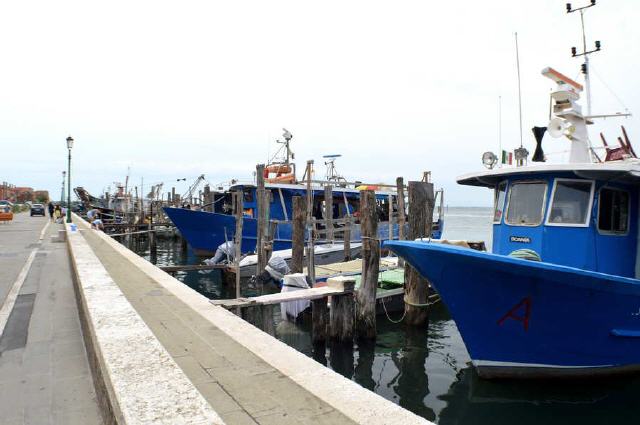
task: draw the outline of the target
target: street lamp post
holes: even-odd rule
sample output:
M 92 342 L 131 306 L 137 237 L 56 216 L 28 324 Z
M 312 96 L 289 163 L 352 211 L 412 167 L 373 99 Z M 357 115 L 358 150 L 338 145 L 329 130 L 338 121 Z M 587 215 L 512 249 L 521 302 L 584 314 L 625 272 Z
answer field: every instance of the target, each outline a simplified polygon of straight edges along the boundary
M 71 150 L 73 146 L 74 139 L 70 136 L 66 139 L 68 151 L 68 159 L 67 182 L 68 187 L 67 198 L 67 214 L 66 223 L 72 223 L 71 216 L 71 175 L 70 171 L 71 157 Z
M 66 176 L 66 171 L 62 171 L 62 182 L 61 191 L 60 206 L 63 206 L 65 203 L 65 196 Z

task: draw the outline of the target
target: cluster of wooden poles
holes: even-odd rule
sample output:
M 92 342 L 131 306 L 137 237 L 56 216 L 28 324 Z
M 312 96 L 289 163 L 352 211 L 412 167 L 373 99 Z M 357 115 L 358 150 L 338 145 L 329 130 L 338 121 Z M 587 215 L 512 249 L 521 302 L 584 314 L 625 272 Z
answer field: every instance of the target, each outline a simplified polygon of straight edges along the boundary
M 343 342 L 352 341 L 354 337 L 368 339 L 376 338 L 376 300 L 381 249 L 381 242 L 378 238 L 378 220 L 376 196 L 374 190 L 362 190 L 360 194 L 359 214 L 362 240 L 362 271 L 361 285 L 357 291 L 346 283 L 343 293 L 331 295 L 329 309 L 327 296 L 312 300 L 312 337 L 315 344 L 331 339 Z M 399 226 L 399 238 L 412 240 L 431 236 L 435 198 L 433 185 L 429 180 L 429 173 L 425 173 L 422 181 L 409 181 L 407 186 L 409 203 L 408 208 L 408 234 L 404 235 L 405 221 L 405 186 L 402 176 L 396 179 L 397 201 L 397 222 Z M 306 199 L 300 196 L 293 196 L 292 250 L 291 273 L 302 273 L 306 257 L 307 275 L 310 282 L 315 281 L 313 228 L 320 221 L 312 217 L 313 192 L 308 178 L 307 183 Z M 269 221 L 270 191 L 266 190 L 263 176 L 264 164 L 259 164 L 256 169 L 257 181 L 257 210 L 258 215 L 257 248 L 258 259 L 256 273 L 262 273 L 271 255 L 275 221 Z M 404 324 L 422 326 L 428 322 L 429 284 L 414 268 L 405 264 L 405 303 Z M 332 198 L 332 186 L 328 184 L 324 186 L 325 213 L 324 232 L 328 241 L 333 241 L 336 231 L 342 231 L 346 256 L 349 251 L 350 225 L 355 222 L 351 217 L 345 220 L 345 228 L 334 229 Z M 239 190 L 234 196 L 234 209 L 236 217 L 235 248 L 235 258 L 240 259 L 242 226 L 243 194 Z M 269 326 L 266 319 L 272 316 L 270 304 L 253 307 L 260 308 L 263 326 Z M 236 259 L 236 298 L 240 298 L 240 274 Z M 256 317 L 255 313 L 241 312 L 239 307 L 237 313 L 248 319 Z M 313 161 L 308 161 L 306 175 L 310 177 Z M 389 239 L 393 234 L 391 230 L 393 215 L 391 210 L 389 216 L 390 226 Z M 305 233 L 308 237 L 305 245 Z M 246 310 L 253 308 L 246 305 Z

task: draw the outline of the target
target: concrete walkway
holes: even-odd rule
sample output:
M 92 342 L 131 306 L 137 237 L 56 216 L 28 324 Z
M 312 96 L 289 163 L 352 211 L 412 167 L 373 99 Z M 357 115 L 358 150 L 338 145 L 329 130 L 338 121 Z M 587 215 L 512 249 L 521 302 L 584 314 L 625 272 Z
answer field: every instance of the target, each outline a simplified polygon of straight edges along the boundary
M 82 233 L 110 275 L 155 335 L 217 413 L 229 424 L 295 424 L 306 423 L 329 424 L 350 424 L 351 420 L 271 366 L 209 322 L 204 321 L 199 314 L 152 279 L 116 251 L 93 231 L 84 229 Z
M 16 214 L 13 222 L 0 224 L 0 306 L 4 306 L 8 313 L 0 341 L 0 420 L 2 424 L 101 424 L 102 420 L 98 408 L 81 332 L 66 244 L 50 242 L 50 235 L 57 234 L 62 225 L 51 224 L 43 235 L 43 241 L 39 243 L 40 234 L 49 219 L 38 217 L 30 217 L 28 213 Z

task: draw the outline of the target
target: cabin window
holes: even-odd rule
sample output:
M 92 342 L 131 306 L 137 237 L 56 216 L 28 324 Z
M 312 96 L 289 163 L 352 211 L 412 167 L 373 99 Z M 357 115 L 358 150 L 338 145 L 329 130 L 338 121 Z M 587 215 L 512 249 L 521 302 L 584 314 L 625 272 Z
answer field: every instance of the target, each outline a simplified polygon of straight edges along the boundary
M 254 200 L 253 190 L 250 188 L 246 188 L 248 189 L 244 189 L 243 194 L 244 192 L 244 202 L 247 202 L 252 203 Z
M 501 222 L 504 210 L 504 204 L 506 196 L 506 192 L 507 182 L 502 182 L 497 185 L 495 190 L 494 207 L 494 216 L 493 223 L 499 223 Z
M 629 207 L 629 193 L 625 191 L 611 188 L 601 188 L 599 196 L 599 202 L 598 225 L 599 230 L 607 233 L 622 234 L 626 233 L 628 229 Z
M 529 226 L 538 226 L 542 221 L 544 207 L 544 203 L 547 185 L 545 182 L 516 182 L 511 184 L 509 194 L 509 200 L 505 220 L 507 224 Z
M 556 179 L 552 199 L 551 207 L 548 214 L 547 225 L 579 226 L 587 226 L 588 222 L 593 191 L 593 181 Z

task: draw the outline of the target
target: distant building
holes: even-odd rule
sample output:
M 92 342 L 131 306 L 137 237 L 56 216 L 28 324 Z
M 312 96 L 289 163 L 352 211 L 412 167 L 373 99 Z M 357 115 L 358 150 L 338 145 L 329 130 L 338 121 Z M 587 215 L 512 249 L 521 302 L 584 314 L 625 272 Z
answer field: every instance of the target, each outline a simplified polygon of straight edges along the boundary
M 7 200 L 13 203 L 40 202 L 48 202 L 49 198 L 49 193 L 45 190 L 37 190 L 37 191 L 30 187 L 17 187 L 7 182 L 3 182 L 0 185 L 0 200 Z

